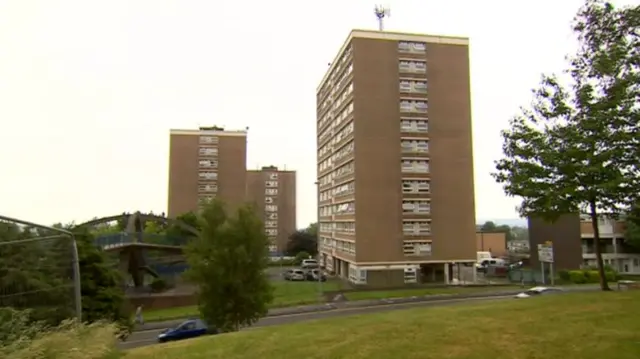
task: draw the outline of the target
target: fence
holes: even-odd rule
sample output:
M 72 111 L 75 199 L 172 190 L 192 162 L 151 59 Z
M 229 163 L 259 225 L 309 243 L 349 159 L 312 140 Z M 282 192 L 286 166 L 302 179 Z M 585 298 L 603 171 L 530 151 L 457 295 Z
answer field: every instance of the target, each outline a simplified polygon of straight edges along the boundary
M 550 277 L 549 273 L 545 273 L 545 278 L 543 281 L 542 272 L 539 270 L 521 270 L 517 269 L 515 270 L 510 270 L 508 273 L 508 277 L 509 281 L 516 283 L 537 284 L 546 283 L 550 283 Z
M 82 307 L 81 298 L 80 275 L 77 246 L 72 233 L 62 229 L 50 227 L 8 217 L 0 216 L 0 307 L 11 307 L 22 310 L 30 309 L 33 319 L 54 323 L 73 317 L 81 319 Z

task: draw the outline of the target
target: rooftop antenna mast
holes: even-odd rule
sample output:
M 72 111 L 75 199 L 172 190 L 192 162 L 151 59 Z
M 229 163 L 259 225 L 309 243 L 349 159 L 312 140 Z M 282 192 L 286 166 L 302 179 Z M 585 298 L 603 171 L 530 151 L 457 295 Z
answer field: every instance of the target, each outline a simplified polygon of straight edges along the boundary
M 388 6 L 376 5 L 374 8 L 374 13 L 378 20 L 379 27 L 379 31 L 384 31 L 384 18 L 389 17 L 390 17 L 390 9 Z

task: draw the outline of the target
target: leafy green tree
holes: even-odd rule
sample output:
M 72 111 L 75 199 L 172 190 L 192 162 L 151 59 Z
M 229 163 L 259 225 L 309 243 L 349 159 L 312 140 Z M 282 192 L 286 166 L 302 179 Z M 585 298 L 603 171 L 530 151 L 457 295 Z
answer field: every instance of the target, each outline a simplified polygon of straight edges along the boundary
M 72 259 L 71 250 L 72 246 L 69 238 L 28 241 L 39 236 L 50 236 L 56 233 L 45 230 L 36 230 L 0 221 L 0 242 L 21 240 L 25 242 L 0 245 L 0 307 L 8 307 L 23 311 L 29 315 L 29 323 L 37 322 L 43 325 L 56 326 L 64 320 L 75 316 Z M 90 322 L 101 320 L 115 321 L 126 327 L 129 315 L 124 311 L 124 297 L 118 271 L 105 259 L 105 255 L 95 244 L 93 234 L 86 228 L 81 228 L 76 234 L 81 280 L 83 320 Z M 70 230 L 70 225 L 55 224 L 53 227 Z
M 74 315 L 73 306 L 68 304 L 73 302 L 73 293 L 68 271 L 70 267 L 69 243 L 63 243 L 54 239 L 35 241 L 29 240 L 46 233 L 40 233 L 33 228 L 21 227 L 13 223 L 0 222 L 0 307 L 10 307 L 19 310 L 29 309 L 30 321 L 41 321 L 48 325 L 55 325 L 61 321 Z M 63 244 L 68 250 L 58 251 Z
M 492 221 L 486 221 L 481 227 L 481 231 L 486 232 L 496 231 L 497 225 Z
M 312 223 L 309 227 L 301 230 L 298 230 L 290 235 L 287 244 L 286 250 L 286 254 L 290 256 L 296 256 L 299 252 L 304 252 L 308 254 L 315 255 L 318 253 L 318 241 L 318 231 L 316 223 Z
M 180 222 L 185 224 L 190 227 L 198 231 L 200 230 L 200 221 L 198 215 L 194 212 L 188 212 L 176 217 L 175 221 L 169 225 L 166 231 L 166 236 L 169 241 L 177 245 L 181 245 L 187 243 L 196 236 L 193 232 L 185 229 L 184 226 L 179 225 Z
M 267 306 L 273 300 L 272 291 L 266 272 L 269 263 L 268 254 L 268 240 L 264 233 L 263 225 L 252 206 L 244 206 L 238 209 L 234 216 L 230 216 L 226 213 L 224 203 L 214 200 L 204 206 L 199 222 L 200 235 L 187 246 L 187 260 L 190 266 L 185 276 L 198 286 L 198 299 L 200 314 L 209 325 L 224 331 L 234 331 L 243 326 L 251 325 L 267 313 Z
M 525 240 L 528 241 L 529 237 L 528 228 L 519 226 L 515 226 L 511 228 L 511 231 L 513 235 L 513 239 L 521 240 Z
M 496 171 L 493 175 L 508 195 L 523 198 L 519 210 L 523 216 L 537 216 L 550 221 L 556 220 L 560 215 L 585 210 L 590 217 L 594 233 L 595 251 L 602 290 L 609 290 L 602 261 L 597 217 L 604 215 L 615 217 L 626 210 L 640 191 L 637 155 L 640 151 L 637 139 L 640 132 L 640 120 L 637 100 L 640 96 L 638 68 L 640 61 L 639 6 L 616 9 L 608 3 L 597 0 L 588 0 L 578 13 L 573 25 L 579 41 L 579 50 L 570 59 L 568 73 L 572 81 L 563 85 L 555 76 L 543 76 L 541 86 L 534 91 L 534 102 L 531 110 L 522 109 L 522 114 L 510 120 L 510 128 L 502 132 L 504 157 L 496 162 Z
M 95 237 L 86 229 L 82 229 L 75 233 L 79 256 L 79 264 L 81 275 L 81 285 L 83 321 L 91 323 L 103 320 L 119 323 L 125 330 L 130 328 L 130 314 L 127 309 L 122 283 L 123 279 L 121 274 L 113 264 L 109 263 L 104 252 L 95 245 Z

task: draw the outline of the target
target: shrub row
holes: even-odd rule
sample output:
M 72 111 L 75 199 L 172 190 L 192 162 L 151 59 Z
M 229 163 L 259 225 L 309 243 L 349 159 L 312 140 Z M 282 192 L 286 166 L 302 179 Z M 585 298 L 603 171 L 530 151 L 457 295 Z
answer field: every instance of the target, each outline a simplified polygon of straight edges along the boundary
M 595 269 L 584 269 L 580 270 L 575 270 L 567 271 L 565 270 L 559 271 L 558 275 L 561 280 L 564 281 L 576 284 L 594 283 L 598 283 L 600 279 L 599 272 Z M 605 277 L 607 281 L 615 281 L 619 279 L 619 274 L 614 270 L 610 268 L 605 268 Z

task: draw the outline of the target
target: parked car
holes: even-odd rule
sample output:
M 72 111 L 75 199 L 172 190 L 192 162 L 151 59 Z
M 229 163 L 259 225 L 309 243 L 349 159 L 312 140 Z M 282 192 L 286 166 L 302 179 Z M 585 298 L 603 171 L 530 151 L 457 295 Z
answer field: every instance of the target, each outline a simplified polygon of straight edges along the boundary
M 559 288 L 549 287 L 545 287 L 537 286 L 539 287 L 534 287 L 524 292 L 520 293 L 515 296 L 515 298 L 519 299 L 528 298 L 534 296 L 552 294 L 557 294 L 563 292 L 563 290 Z
M 157 338 L 160 343 L 198 337 L 205 335 L 218 334 L 218 330 L 208 327 L 206 323 L 200 319 L 192 319 L 184 322 L 174 328 L 169 328 L 163 331 Z
M 506 266 L 506 262 L 502 259 L 496 258 L 492 258 L 490 259 L 484 259 L 481 261 L 476 263 L 476 270 L 479 272 L 486 273 L 488 267 L 504 267 Z
M 314 259 L 304 259 L 303 261 L 302 259 L 301 267 L 304 269 L 314 269 L 319 267 L 318 261 Z
M 321 281 L 323 282 L 327 280 L 327 276 L 318 269 L 314 269 L 312 270 L 307 271 L 306 276 L 305 276 L 307 281 Z
M 306 275 L 304 271 L 300 269 L 290 269 L 284 272 L 284 278 L 285 280 L 294 281 L 304 281 L 306 277 Z

